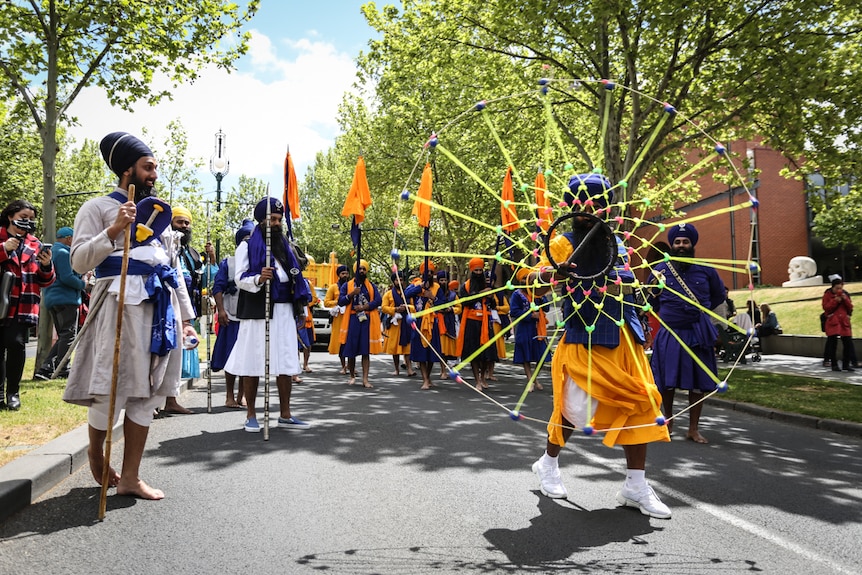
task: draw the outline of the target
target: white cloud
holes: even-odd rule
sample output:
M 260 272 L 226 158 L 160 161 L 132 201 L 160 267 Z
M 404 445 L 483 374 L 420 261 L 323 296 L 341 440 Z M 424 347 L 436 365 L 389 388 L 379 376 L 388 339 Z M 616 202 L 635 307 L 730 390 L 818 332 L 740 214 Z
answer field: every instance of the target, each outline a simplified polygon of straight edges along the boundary
M 244 71 L 230 73 L 214 68 L 203 70 L 195 84 L 182 85 L 173 91 L 174 99 L 151 108 L 139 102 L 133 114 L 110 106 L 103 90 L 89 87 L 73 103 L 70 113 L 78 118 L 80 125 L 70 130 L 79 143 L 85 138 L 98 141 L 107 133 L 120 130 L 139 135 L 143 126 L 147 128 L 152 146 L 160 147 L 165 139 L 167 124 L 174 119 L 180 119 L 188 135 L 190 155 L 208 160 L 213 151 L 214 135 L 221 128 L 227 136 L 227 150 L 231 165 L 230 172 L 223 184 L 223 189 L 230 189 L 239 174 L 260 178 L 270 183 L 272 189 L 279 190 L 283 183 L 282 168 L 288 144 L 301 179 L 317 153 L 331 146 L 338 130 L 335 114 L 345 92 L 350 90 L 357 71 L 351 56 L 339 52 L 330 44 L 305 39 L 285 43 L 291 57 L 280 57 L 277 48 L 267 36 L 253 30 L 249 53 L 240 64 Z M 207 173 L 201 180 L 215 186 L 214 179 Z

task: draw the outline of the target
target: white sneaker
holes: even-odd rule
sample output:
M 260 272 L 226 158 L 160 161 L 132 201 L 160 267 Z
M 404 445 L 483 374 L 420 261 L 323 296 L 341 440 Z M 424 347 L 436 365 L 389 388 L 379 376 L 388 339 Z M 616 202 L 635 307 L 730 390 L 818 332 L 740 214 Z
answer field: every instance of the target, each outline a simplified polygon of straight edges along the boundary
M 532 466 L 532 471 L 538 476 L 540 483 L 540 490 L 546 497 L 557 499 L 563 499 L 567 498 L 567 490 L 563 484 L 558 466 L 549 467 L 542 464 L 542 459 L 538 459 Z
M 664 504 L 663 504 L 650 485 L 646 484 L 640 491 L 635 491 L 630 489 L 624 484 L 623 488 L 617 493 L 616 498 L 620 505 L 638 508 L 642 514 L 661 519 L 667 519 L 671 518 L 671 510 Z

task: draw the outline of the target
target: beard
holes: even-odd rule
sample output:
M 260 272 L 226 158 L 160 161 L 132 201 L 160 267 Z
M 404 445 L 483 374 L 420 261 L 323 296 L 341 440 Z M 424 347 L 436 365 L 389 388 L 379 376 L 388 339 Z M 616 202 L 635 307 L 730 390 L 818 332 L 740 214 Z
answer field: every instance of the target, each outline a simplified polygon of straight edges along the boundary
M 340 286 L 344 284 L 348 281 L 349 278 L 347 276 L 343 277 L 339 276 L 338 280 L 337 281 L 338 285 Z
M 480 271 L 478 272 L 472 272 L 470 282 L 471 292 L 476 293 L 486 288 L 487 284 L 485 276 L 484 271 Z
M 135 185 L 135 192 L 133 200 L 137 204 L 142 200 L 153 195 L 153 187 L 146 184 L 138 175 L 137 169 L 134 167 L 130 179 L 130 184 Z
M 184 229 L 182 230 L 174 230 L 182 234 L 180 240 L 181 245 L 184 247 L 189 247 L 192 237 L 192 229 Z
M 287 241 L 284 235 L 284 229 L 282 225 L 270 227 L 271 241 L 270 243 L 272 256 L 280 263 L 283 269 L 289 273 L 294 266 L 290 264 L 290 259 L 287 253 Z M 263 231 L 266 235 L 266 230 L 264 227 Z
M 367 273 L 360 272 L 356 274 L 356 284 L 362 284 L 366 281 L 367 277 Z
M 694 247 L 688 248 L 679 247 L 677 248 L 671 247 L 670 251 L 670 255 L 675 257 L 692 258 L 694 257 L 695 251 Z M 674 266 L 681 271 L 686 271 L 691 265 L 691 263 L 683 262 L 674 262 Z

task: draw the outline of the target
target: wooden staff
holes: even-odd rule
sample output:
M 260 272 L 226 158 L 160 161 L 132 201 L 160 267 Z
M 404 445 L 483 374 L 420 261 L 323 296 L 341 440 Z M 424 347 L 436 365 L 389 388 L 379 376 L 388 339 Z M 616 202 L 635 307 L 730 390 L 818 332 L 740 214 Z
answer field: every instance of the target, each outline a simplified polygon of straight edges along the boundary
M 265 292 L 265 377 L 264 420 L 264 440 L 269 441 L 269 406 L 270 384 L 270 289 L 269 280 L 262 285 Z M 264 267 L 270 267 L 271 247 L 271 229 L 270 225 L 271 211 L 271 203 L 269 195 L 269 187 L 267 184 L 266 197 L 265 241 L 265 254 Z
M 106 513 L 107 495 L 111 453 L 112 437 L 119 371 L 122 325 L 126 282 L 130 252 L 131 228 L 130 224 L 126 224 L 124 231 L 124 242 L 118 299 L 117 308 L 117 315 L 112 376 L 109 402 L 108 423 L 106 433 L 105 449 L 98 519 L 102 522 Z M 134 197 L 134 185 L 129 185 L 128 194 L 129 199 Z

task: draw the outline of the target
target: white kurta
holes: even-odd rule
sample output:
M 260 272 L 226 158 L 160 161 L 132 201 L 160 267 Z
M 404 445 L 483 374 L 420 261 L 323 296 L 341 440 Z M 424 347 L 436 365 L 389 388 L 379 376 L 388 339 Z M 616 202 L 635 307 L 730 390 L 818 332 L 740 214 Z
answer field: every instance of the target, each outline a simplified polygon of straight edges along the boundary
M 298 349 L 297 326 L 291 303 L 276 303 L 273 307 L 273 316 L 269 322 L 269 373 L 274 376 L 281 375 L 296 375 L 301 372 Z M 241 319 L 236 343 L 224 368 L 226 372 L 240 376 L 263 377 L 265 373 L 266 359 L 265 355 L 266 319 Z M 256 284 L 259 274 L 243 278 L 242 274 L 249 270 L 248 243 L 243 241 L 238 247 L 235 254 L 236 266 L 235 281 L 239 289 L 254 293 L 259 292 L 263 287 Z M 288 278 L 287 273 L 276 261 L 276 272 L 280 281 L 285 282 Z
M 153 303 L 142 301 L 143 276 L 128 276 L 124 306 L 118 380 L 118 395 L 129 397 L 176 396 L 179 390 L 182 345 L 161 358 L 149 352 L 153 314 Z M 91 293 L 91 301 L 95 302 L 107 291 L 104 301 L 78 344 L 63 399 L 70 403 L 89 405 L 94 395 L 108 395 L 111 388 L 118 304 L 116 276 L 98 279 Z M 74 223 L 75 234 L 71 251 L 72 268 L 82 274 L 94 268 L 111 255 L 122 256 L 122 240 L 115 243 L 107 235 L 106 230 L 115 221 L 120 203 L 107 195 L 87 201 L 79 210 Z M 135 252 L 148 263 L 162 261 L 178 269 L 178 242 L 173 232 L 167 229 L 160 239 L 165 250 L 152 248 L 135 248 Z M 180 275 L 177 289 L 171 290 L 171 302 L 175 313 L 178 338 L 182 337 L 182 319 L 193 319 L 194 313 L 185 285 Z

